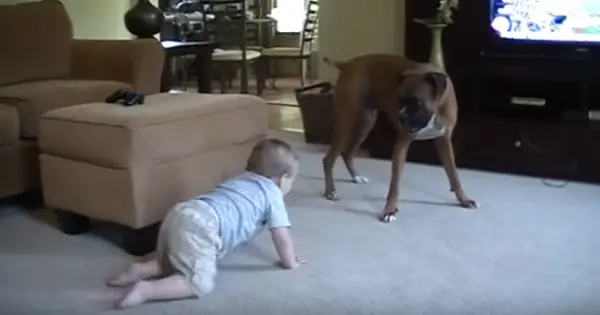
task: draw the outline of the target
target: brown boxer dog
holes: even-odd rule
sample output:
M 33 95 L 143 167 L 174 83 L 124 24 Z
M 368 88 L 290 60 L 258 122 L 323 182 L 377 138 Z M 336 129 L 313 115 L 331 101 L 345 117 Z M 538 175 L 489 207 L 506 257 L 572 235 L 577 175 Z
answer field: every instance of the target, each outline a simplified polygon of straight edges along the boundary
M 334 102 L 334 130 L 330 148 L 323 160 L 325 183 L 324 196 L 330 200 L 337 200 L 333 177 L 333 168 L 337 158 L 340 154 L 353 181 L 360 184 L 368 183 L 368 179 L 360 175 L 354 167 L 353 158 L 375 123 L 378 111 L 383 111 L 389 119 L 397 132 L 393 150 L 391 177 L 386 203 L 380 218 L 384 222 L 394 221 L 396 217 L 399 192 L 399 183 L 411 141 L 433 139 L 453 192 L 461 206 L 467 208 L 476 208 L 477 204 L 464 193 L 457 171 L 451 138 L 457 119 L 457 102 L 452 82 L 444 70 L 432 64 L 418 63 L 401 56 L 381 54 L 370 54 L 357 57 L 344 62 L 337 62 L 324 58 L 324 62 L 339 69 L 340 73 L 335 87 Z

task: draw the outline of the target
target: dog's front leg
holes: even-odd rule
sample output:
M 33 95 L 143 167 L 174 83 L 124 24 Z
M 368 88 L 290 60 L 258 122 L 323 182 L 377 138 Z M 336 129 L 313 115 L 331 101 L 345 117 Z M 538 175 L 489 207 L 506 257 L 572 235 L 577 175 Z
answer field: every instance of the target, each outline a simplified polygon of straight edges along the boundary
M 405 134 L 399 134 L 394 146 L 393 150 L 391 176 L 388 194 L 387 193 L 386 203 L 383 212 L 380 217 L 380 221 L 387 223 L 394 221 L 396 218 L 396 214 L 398 211 L 398 206 L 397 204 L 399 196 L 399 184 L 403 169 L 406 161 L 408 149 L 409 149 L 411 141 Z
M 462 187 L 457 170 L 453 148 L 451 140 L 451 135 L 447 134 L 434 140 L 439 157 L 449 181 L 451 189 L 462 207 L 472 209 L 477 208 L 477 203 L 471 199 L 467 197 L 462 188 Z

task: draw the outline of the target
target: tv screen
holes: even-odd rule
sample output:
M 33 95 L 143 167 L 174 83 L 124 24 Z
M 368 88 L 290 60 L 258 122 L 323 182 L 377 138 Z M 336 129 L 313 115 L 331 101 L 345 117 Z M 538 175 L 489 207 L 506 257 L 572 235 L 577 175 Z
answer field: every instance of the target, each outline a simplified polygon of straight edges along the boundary
M 538 41 L 573 42 L 600 43 L 600 0 L 492 0 L 491 27 L 500 38 L 507 39 Z

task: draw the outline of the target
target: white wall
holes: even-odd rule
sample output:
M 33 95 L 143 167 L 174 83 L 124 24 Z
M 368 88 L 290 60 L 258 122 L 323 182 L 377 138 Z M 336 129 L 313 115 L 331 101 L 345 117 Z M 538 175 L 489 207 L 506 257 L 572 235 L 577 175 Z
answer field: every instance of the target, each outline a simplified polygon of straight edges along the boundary
M 319 36 L 318 41 L 319 59 L 327 57 L 333 60 L 345 60 L 362 54 L 373 53 L 379 53 L 404 54 L 404 35 L 405 29 L 404 24 L 405 16 L 404 8 L 405 0 L 321 0 L 319 10 Z M 337 71 L 326 65 L 319 60 L 319 80 L 334 82 L 337 77 Z
M 131 6 L 137 2 L 136 0 L 60 0 L 65 6 L 73 23 L 74 37 L 80 39 L 129 39 L 133 37 L 126 29 L 123 20 L 124 14 Z M 25 2 L 40 1 L 38 0 L 0 0 L 0 5 L 7 5 Z M 152 1 L 157 2 L 158 0 Z
M 124 15 L 131 6 L 131 0 L 60 0 L 65 6 L 73 23 L 74 31 L 74 38 L 81 39 L 131 39 L 132 35 L 126 29 L 123 21 Z

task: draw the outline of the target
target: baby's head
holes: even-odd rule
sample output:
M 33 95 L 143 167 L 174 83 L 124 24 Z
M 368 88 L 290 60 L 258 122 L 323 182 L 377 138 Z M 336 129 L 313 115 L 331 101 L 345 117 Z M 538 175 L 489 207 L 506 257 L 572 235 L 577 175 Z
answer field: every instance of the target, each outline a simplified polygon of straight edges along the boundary
M 292 147 L 285 142 L 277 139 L 266 139 L 259 142 L 254 148 L 248 160 L 246 170 L 266 177 L 274 181 L 280 188 L 284 194 L 287 194 L 291 189 L 296 176 L 298 172 L 298 156 Z

